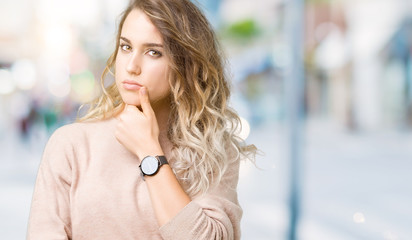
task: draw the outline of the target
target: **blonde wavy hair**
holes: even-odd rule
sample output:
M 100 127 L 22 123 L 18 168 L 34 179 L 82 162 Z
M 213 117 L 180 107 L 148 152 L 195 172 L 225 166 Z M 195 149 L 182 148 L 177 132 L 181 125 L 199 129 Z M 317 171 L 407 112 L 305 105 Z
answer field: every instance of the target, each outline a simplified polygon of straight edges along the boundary
M 121 111 L 124 105 L 115 83 L 105 86 L 105 79 L 107 75 L 114 67 L 119 46 L 119 41 L 123 24 L 128 14 L 136 8 L 144 12 L 158 29 L 163 37 L 165 51 L 170 59 L 170 68 L 169 81 L 171 89 L 171 111 L 169 119 L 168 139 L 173 143 L 171 157 L 177 161 L 171 161 L 176 175 L 188 194 L 193 195 L 204 193 L 213 185 L 219 183 L 229 165 L 237 162 L 244 157 L 254 161 L 256 150 L 255 145 L 246 145 L 243 140 L 238 137 L 237 131 L 241 128 L 239 116 L 227 105 L 230 94 L 229 85 L 225 75 L 223 57 L 219 48 L 216 37 L 209 23 L 201 11 L 189 0 L 135 0 L 130 3 L 128 7 L 123 13 L 119 24 L 115 50 L 108 60 L 101 79 L 102 93 L 90 106 L 88 112 L 79 121 L 110 118 Z

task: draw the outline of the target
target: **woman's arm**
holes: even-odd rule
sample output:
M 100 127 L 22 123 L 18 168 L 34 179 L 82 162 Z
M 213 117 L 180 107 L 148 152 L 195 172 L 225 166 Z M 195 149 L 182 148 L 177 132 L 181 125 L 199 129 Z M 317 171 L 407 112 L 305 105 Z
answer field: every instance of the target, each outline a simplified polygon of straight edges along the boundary
M 165 155 L 159 143 L 159 128 L 156 116 L 151 106 L 146 88 L 142 87 L 139 92 L 142 111 L 134 106 L 127 105 L 120 116 L 115 135 L 118 140 L 130 151 L 138 156 L 140 160 L 147 156 Z M 145 176 L 146 183 L 148 187 L 151 201 L 160 227 L 170 220 L 191 201 L 189 197 L 182 188 L 169 165 L 163 165 L 155 176 Z
M 67 142 L 62 129 L 58 129 L 50 138 L 45 148 L 39 169 L 33 195 L 27 234 L 27 239 L 32 240 L 61 239 L 71 239 L 71 234 L 70 203 L 70 199 L 69 195 L 71 183 L 71 164 L 69 160 L 72 156 L 72 152 L 67 149 L 70 148 Z
M 148 187 L 151 200 L 156 216 L 158 222 L 161 227 L 160 231 L 164 239 L 240 239 L 240 222 L 242 211 L 238 203 L 236 190 L 238 179 L 238 174 L 239 168 L 238 161 L 233 161 L 234 163 L 227 170 L 220 184 L 206 194 L 198 197 L 192 201 L 180 185 L 177 179 L 169 165 L 163 165 L 155 176 L 145 176 L 146 183 Z M 159 155 L 163 155 L 163 151 L 160 146 L 158 137 L 159 133 L 156 117 L 150 104 L 147 92 L 142 87 L 139 91 L 142 111 L 133 106 L 127 106 L 120 116 L 119 122 L 115 134 L 117 139 L 127 148 L 141 159 L 149 155 L 154 156 Z
M 189 197 L 184 191 L 178 182 L 170 166 L 168 165 L 163 165 L 155 176 L 145 176 L 145 178 L 148 188 L 153 207 L 155 211 L 156 217 L 160 226 L 162 226 L 176 216 L 186 205 L 190 203 L 191 199 Z
M 224 174 L 223 178 L 220 183 L 206 193 L 193 198 L 192 202 L 183 209 L 171 220 L 160 228 L 163 239 L 209 239 L 240 240 L 240 223 L 242 215 L 242 210 L 238 203 L 237 194 L 237 188 L 239 168 L 239 162 L 235 160 L 228 168 Z

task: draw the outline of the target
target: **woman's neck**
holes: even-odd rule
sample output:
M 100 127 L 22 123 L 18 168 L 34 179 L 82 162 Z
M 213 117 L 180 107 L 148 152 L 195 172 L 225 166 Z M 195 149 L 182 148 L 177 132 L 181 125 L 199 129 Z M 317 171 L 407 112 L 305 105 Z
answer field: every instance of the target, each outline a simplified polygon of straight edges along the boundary
M 166 107 L 164 108 L 158 109 L 154 109 L 155 115 L 156 115 L 156 119 L 158 123 L 160 136 L 167 136 L 168 131 L 169 127 L 169 121 L 170 107 Z

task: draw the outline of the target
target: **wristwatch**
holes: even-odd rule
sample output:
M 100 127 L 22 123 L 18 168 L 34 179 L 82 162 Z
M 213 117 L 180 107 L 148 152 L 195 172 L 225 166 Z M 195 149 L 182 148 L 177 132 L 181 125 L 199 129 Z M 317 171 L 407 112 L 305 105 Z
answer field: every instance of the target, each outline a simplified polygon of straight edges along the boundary
M 141 162 L 140 166 L 139 167 L 141 170 L 142 176 L 152 176 L 156 174 L 159 170 L 162 165 L 167 164 L 168 164 L 167 160 L 165 156 L 146 156 Z

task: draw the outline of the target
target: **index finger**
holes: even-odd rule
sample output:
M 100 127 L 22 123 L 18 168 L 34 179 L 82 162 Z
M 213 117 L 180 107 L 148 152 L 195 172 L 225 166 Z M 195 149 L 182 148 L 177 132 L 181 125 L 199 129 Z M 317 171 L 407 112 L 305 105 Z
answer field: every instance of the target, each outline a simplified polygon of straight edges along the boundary
M 141 87 L 139 91 L 140 96 L 141 106 L 143 112 L 147 117 L 147 115 L 151 115 L 153 114 L 153 110 L 151 106 L 149 98 L 147 89 L 145 87 Z

